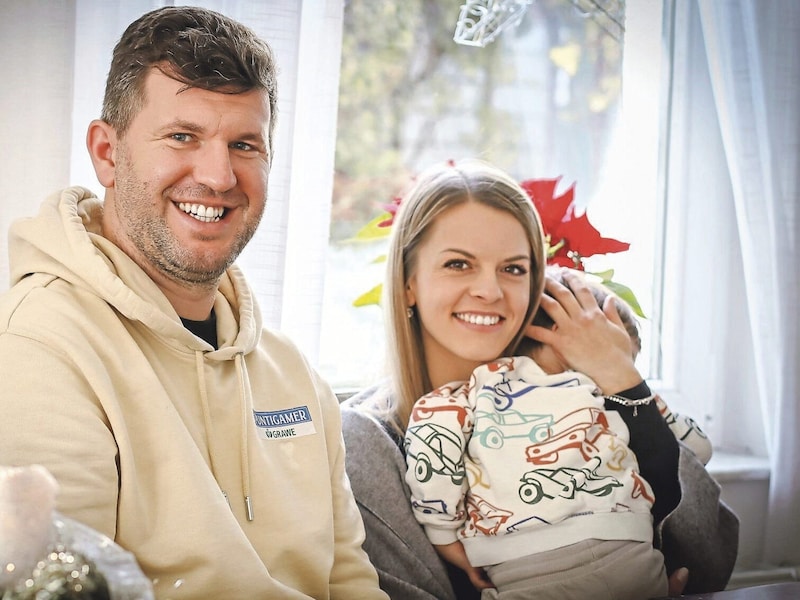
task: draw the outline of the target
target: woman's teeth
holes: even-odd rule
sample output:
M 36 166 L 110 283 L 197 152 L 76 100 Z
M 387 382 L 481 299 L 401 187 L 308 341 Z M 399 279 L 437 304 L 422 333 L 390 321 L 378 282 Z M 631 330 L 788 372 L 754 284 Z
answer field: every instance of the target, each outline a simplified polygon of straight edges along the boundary
M 225 209 L 220 207 L 219 208 L 203 206 L 199 204 L 179 203 L 178 205 L 181 210 L 198 220 L 204 222 L 215 222 L 220 220 L 224 213 Z
M 487 315 L 477 315 L 465 313 L 456 313 L 456 317 L 461 320 L 471 324 L 488 326 L 497 324 L 501 318 L 496 315 L 491 316 Z

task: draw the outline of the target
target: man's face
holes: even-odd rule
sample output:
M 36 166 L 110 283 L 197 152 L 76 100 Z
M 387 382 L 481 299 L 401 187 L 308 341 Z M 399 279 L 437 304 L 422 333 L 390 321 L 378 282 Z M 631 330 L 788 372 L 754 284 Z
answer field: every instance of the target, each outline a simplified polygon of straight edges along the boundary
M 104 234 L 124 250 L 158 283 L 206 287 L 214 285 L 252 237 L 264 212 L 269 171 L 268 136 L 270 116 L 267 94 L 262 90 L 230 94 L 191 88 L 181 91 L 185 85 L 168 77 L 156 69 L 151 69 L 145 83 L 144 105 L 114 148 L 114 180 L 105 197 Z

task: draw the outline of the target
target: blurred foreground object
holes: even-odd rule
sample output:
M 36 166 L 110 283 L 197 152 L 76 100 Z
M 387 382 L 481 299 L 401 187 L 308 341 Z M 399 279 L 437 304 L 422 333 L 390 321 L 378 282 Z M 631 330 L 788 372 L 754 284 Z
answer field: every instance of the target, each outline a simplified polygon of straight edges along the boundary
M 58 483 L 43 466 L 34 465 L 25 467 L 0 467 L 0 591 L 2 600 L 150 600 L 154 598 L 151 583 L 143 574 L 134 557 L 106 536 L 55 511 L 55 501 L 58 490 Z

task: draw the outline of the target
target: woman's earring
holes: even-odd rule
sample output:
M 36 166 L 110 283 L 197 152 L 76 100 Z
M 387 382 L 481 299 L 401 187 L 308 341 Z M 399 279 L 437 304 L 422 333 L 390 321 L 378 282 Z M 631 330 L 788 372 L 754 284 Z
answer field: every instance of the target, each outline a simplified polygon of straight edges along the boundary
M 412 307 L 407 307 L 406 312 L 408 320 L 409 319 L 413 318 L 414 314 L 414 311 Z

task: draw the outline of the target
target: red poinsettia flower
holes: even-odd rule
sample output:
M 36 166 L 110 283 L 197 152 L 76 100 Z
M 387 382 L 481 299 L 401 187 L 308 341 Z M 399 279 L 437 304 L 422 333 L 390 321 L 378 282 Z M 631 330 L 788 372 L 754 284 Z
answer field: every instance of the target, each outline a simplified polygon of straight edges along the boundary
M 402 200 L 402 196 L 394 196 L 390 204 L 384 205 L 383 208 L 390 214 L 390 218 L 384 220 L 377 224 L 378 227 L 391 227 Z
M 527 193 L 533 202 L 542 222 L 545 234 L 557 234 L 561 222 L 568 218 L 568 213 L 574 201 L 574 184 L 560 196 L 555 197 L 555 189 L 561 178 L 554 179 L 530 179 L 521 182 L 521 186 Z
M 610 238 L 604 238 L 595 227 L 591 225 L 585 212 L 580 216 L 576 215 L 574 201 L 574 184 L 559 196 L 555 196 L 555 189 L 561 178 L 555 179 L 535 179 L 523 181 L 521 185 L 530 197 L 539 214 L 548 245 L 548 263 L 584 270 L 582 259 L 595 254 L 613 253 L 628 250 L 630 244 Z
M 571 212 L 571 218 L 561 224 L 559 234 L 565 241 L 564 248 L 568 254 L 573 253 L 577 259 L 598 254 L 614 253 L 628 250 L 631 244 L 611 238 L 603 238 L 599 231 L 591 225 L 585 212 L 579 217 L 575 216 L 573 208 Z

